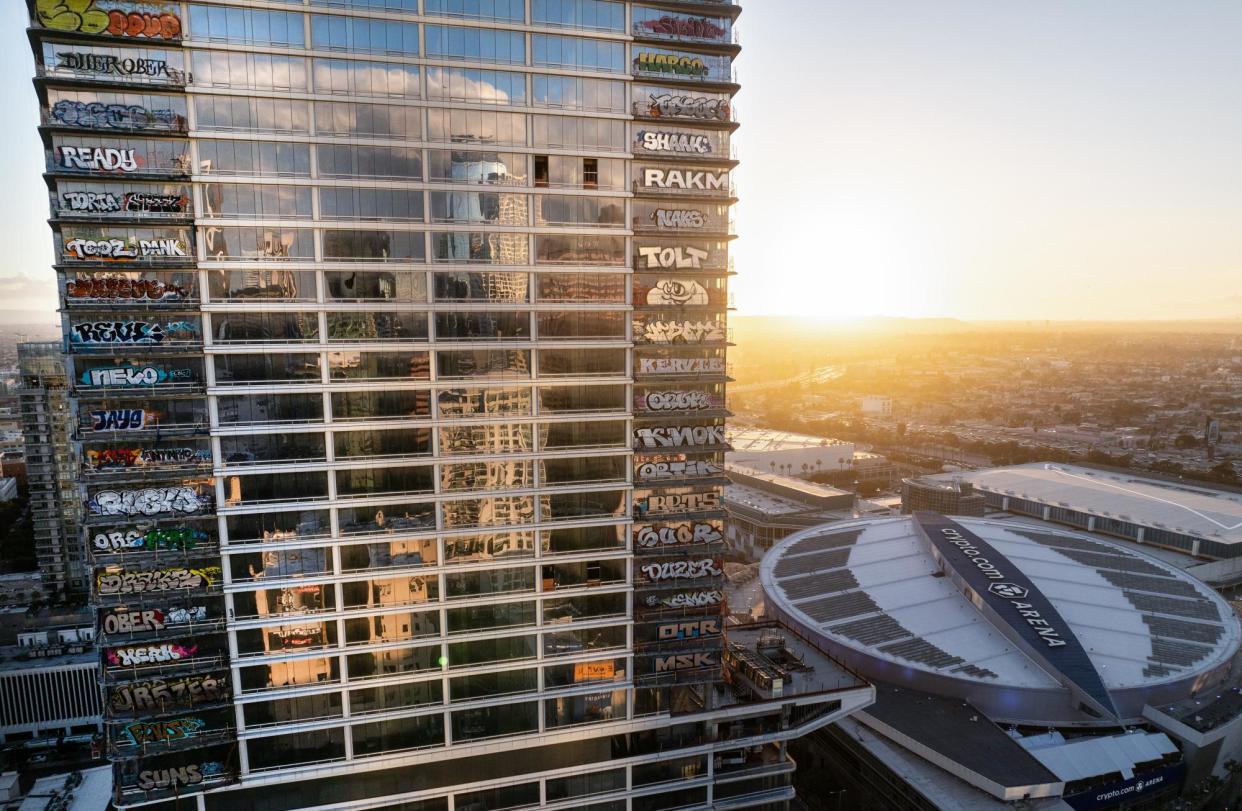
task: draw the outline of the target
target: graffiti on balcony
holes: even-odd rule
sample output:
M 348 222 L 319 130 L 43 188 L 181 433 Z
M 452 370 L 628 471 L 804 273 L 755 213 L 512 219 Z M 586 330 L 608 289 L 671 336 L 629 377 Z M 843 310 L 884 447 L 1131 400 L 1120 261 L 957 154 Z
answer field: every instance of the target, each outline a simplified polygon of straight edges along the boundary
M 212 505 L 212 499 L 189 486 L 176 486 L 172 487 L 121 491 L 106 490 L 98 492 L 88 500 L 88 508 L 93 515 L 154 515 L 162 513 L 196 513 L 209 509 Z
M 45 27 L 57 31 L 90 34 L 104 34 L 121 37 L 172 40 L 179 38 L 181 33 L 181 22 L 178 16 L 166 10 L 163 5 L 112 2 L 102 3 L 98 0 L 36 0 L 36 12 L 39 22 Z

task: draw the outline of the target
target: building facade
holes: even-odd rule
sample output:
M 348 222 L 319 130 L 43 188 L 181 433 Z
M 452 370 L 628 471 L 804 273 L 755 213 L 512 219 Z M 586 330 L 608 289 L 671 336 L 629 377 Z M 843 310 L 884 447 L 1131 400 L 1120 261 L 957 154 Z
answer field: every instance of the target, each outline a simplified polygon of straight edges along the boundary
M 118 805 L 169 805 L 195 794 L 199 808 L 487 809 L 534 805 L 624 809 L 782 806 L 792 794 L 783 741 L 865 703 L 869 688 L 844 671 L 829 682 L 804 678 L 772 641 L 727 641 L 723 613 L 723 472 L 734 76 L 736 6 L 728 2 L 558 0 L 210 0 L 189 3 L 93 0 L 80 10 L 39 0 L 30 5 L 66 340 L 82 450 L 86 536 L 92 550 L 108 731 Z
M 18 343 L 18 361 L 21 384 L 17 392 L 22 424 L 29 496 L 38 565 L 44 598 L 80 600 L 88 594 L 90 581 L 85 549 L 79 532 L 83 508 L 78 489 L 78 465 L 72 440 L 76 422 L 69 398 L 69 388 L 61 345 L 54 343 Z

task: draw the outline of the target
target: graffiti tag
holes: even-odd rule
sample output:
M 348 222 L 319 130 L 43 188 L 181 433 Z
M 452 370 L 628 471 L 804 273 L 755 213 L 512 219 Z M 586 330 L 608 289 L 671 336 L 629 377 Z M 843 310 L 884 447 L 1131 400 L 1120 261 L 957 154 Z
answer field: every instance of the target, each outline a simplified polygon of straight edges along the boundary
M 72 299 L 90 299 L 152 301 L 178 300 L 186 297 L 186 291 L 182 286 L 151 279 L 133 279 L 116 276 L 95 276 L 73 280 L 66 282 L 66 297 Z
M 146 410 L 140 409 L 114 409 L 98 410 L 89 412 L 92 431 L 119 431 L 140 430 L 146 426 Z
M 708 651 L 690 654 L 675 654 L 656 658 L 654 663 L 656 673 L 710 667 L 715 666 L 716 662 L 714 655 Z
M 723 602 L 724 596 L 720 590 L 703 590 L 699 591 L 680 592 L 669 595 L 647 595 L 645 599 L 646 606 L 656 608 L 691 608 L 717 605 Z
M 661 209 L 654 210 L 651 217 L 659 228 L 690 228 L 697 229 L 702 228 L 706 225 L 707 219 L 702 211 L 695 209 Z
M 57 54 L 59 68 L 69 71 L 123 76 L 164 77 L 180 81 L 184 79 L 184 72 L 169 67 L 167 61 L 161 59 L 121 57 L 110 54 L 74 51 Z
M 668 269 L 672 268 L 681 269 L 694 269 L 702 267 L 702 262 L 708 258 L 708 251 L 691 247 L 674 247 L 640 246 L 638 250 L 639 256 L 646 260 L 646 267 Z
M 121 732 L 125 742 L 131 745 L 144 745 L 150 743 L 163 743 L 187 739 L 199 733 L 206 726 L 206 722 L 198 718 L 189 717 L 155 722 L 135 722 L 122 727 Z
M 706 392 L 698 391 L 679 391 L 651 391 L 643 395 L 642 402 L 644 409 L 650 411 L 681 411 L 706 410 L 713 407 L 711 400 Z
M 657 527 L 648 525 L 635 527 L 635 544 L 643 548 L 655 548 L 663 546 L 677 546 L 713 543 L 723 541 L 722 529 L 718 522 L 687 522 L 671 526 Z
M 695 512 L 718 509 L 721 507 L 721 498 L 719 493 L 692 493 L 690 494 L 674 494 L 652 495 L 640 500 L 640 503 L 645 503 L 647 511 L 660 513 L 677 512 Z
M 124 195 L 124 210 L 132 212 L 161 213 L 173 213 L 185 211 L 188 206 L 188 198 L 183 195 L 148 193 L 150 192 L 131 192 Z
M 189 676 L 173 680 L 155 679 L 116 686 L 112 688 L 109 698 L 109 706 L 113 712 L 124 713 L 135 711 L 147 711 L 158 708 L 169 709 L 173 706 L 191 706 L 197 703 L 215 702 L 229 697 L 227 675 L 210 675 Z
M 206 450 L 184 447 L 175 448 L 117 448 L 98 450 L 89 448 L 85 453 L 85 460 L 88 468 L 98 470 L 121 468 L 186 464 L 194 462 L 210 461 L 210 455 Z
M 134 149 L 126 149 L 106 147 L 86 147 L 62 146 L 57 148 L 61 159 L 61 164 L 64 168 L 77 170 L 135 172 L 140 168 Z
M 653 34 L 712 40 L 722 39 L 727 33 L 726 29 L 705 18 L 697 17 L 684 17 L 669 15 L 665 15 L 656 19 L 642 21 L 637 25 L 640 29 Z
M 116 552 L 126 550 L 172 550 L 183 551 L 193 549 L 201 542 L 206 542 L 209 537 L 205 531 L 181 527 L 169 529 L 159 528 L 142 531 L 138 529 L 120 530 L 112 530 L 95 534 L 93 538 L 94 549 L 104 552 Z
M 717 636 L 721 633 L 720 620 L 716 618 L 706 618 L 690 621 L 666 623 L 657 626 L 656 635 L 658 640 L 693 639 Z
M 173 13 L 147 13 L 116 8 L 108 10 L 100 9 L 94 0 L 36 0 L 36 11 L 40 24 L 53 30 L 91 34 L 106 34 L 121 37 L 160 39 L 177 39 L 181 31 L 181 20 Z
M 150 129 L 175 130 L 184 129 L 186 124 L 185 117 L 168 108 L 149 109 L 139 105 L 93 102 L 84 102 L 62 98 L 54 104 L 50 114 L 58 123 L 69 126 L 137 130 Z
M 81 382 L 90 386 L 101 387 L 109 387 L 148 386 L 170 381 L 189 380 L 193 378 L 192 370 L 186 369 L 166 370 L 150 366 L 139 367 L 135 366 L 119 366 L 115 367 L 86 370 L 80 376 Z
M 217 762 L 210 762 L 199 764 L 190 764 L 185 766 L 139 771 L 136 785 L 140 790 L 149 791 L 155 789 L 175 789 L 181 785 L 195 785 L 201 783 L 207 778 L 225 772 L 224 764 Z
M 695 579 L 712 576 L 719 576 L 723 574 L 717 561 L 709 559 L 684 561 L 686 560 L 647 563 L 640 566 L 640 571 L 645 578 L 650 581 L 656 581 L 672 579 Z
M 724 341 L 726 337 L 726 329 L 724 323 L 707 321 L 635 321 L 635 332 L 641 334 L 641 339 L 650 343 L 669 343 L 680 344 Z
M 711 72 L 701 58 L 641 51 L 635 61 L 638 71 L 697 77 L 705 77 Z
M 643 186 L 650 188 L 708 191 L 727 191 L 729 187 L 729 174 L 725 172 L 698 171 L 675 169 L 665 169 L 645 167 L 643 171 Z
M 120 211 L 122 206 L 121 200 L 116 194 L 79 191 L 77 192 L 65 192 L 61 194 L 64 209 L 73 212 L 102 213 L 110 213 Z
M 97 515 L 154 515 L 167 512 L 194 513 L 210 508 L 212 502 L 210 498 L 199 494 L 194 488 L 183 486 L 174 487 L 121 491 L 101 491 L 92 496 L 87 505 L 91 513 Z
M 640 358 L 640 372 L 646 374 L 690 374 L 721 373 L 725 371 L 724 358 Z
M 159 570 L 139 571 L 101 572 L 96 576 L 97 592 L 102 595 L 153 593 L 158 592 L 184 590 L 209 586 L 222 575 L 220 567 L 208 567 L 194 568 L 175 567 Z
M 730 119 L 731 109 L 729 99 L 665 94 L 650 94 L 648 105 L 648 115 L 652 117 L 676 117 L 726 121 Z
M 182 660 L 194 656 L 198 650 L 198 645 L 188 647 L 175 643 L 157 644 L 108 649 L 105 654 L 110 665 L 127 667 L 148 664 L 156 664 Z
M 638 428 L 634 430 L 635 442 L 642 447 L 667 447 L 717 445 L 725 443 L 725 427 L 721 425 L 710 425 L 708 426 L 673 426 Z
M 172 238 L 125 240 L 114 238 L 91 239 L 87 238 L 75 238 L 65 243 L 65 252 L 76 259 L 98 259 L 119 261 L 143 258 L 180 258 L 188 256 L 188 249 L 186 243 L 179 239 Z
M 638 139 L 645 151 L 672 152 L 701 155 L 711 153 L 713 150 L 710 138 L 704 134 L 696 134 L 667 131 L 650 131 L 644 130 L 637 134 Z

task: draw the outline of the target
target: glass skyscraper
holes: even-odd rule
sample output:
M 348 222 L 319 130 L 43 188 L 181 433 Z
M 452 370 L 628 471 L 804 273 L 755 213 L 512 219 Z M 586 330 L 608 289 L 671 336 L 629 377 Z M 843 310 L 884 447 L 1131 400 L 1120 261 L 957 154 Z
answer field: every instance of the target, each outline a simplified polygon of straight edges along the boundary
M 791 795 L 783 740 L 856 706 L 867 689 L 843 671 L 832 690 L 793 690 L 781 676 L 776 631 L 728 634 L 723 569 L 723 471 L 734 79 L 736 5 L 726 2 L 574 0 L 213 0 L 155 3 L 132 0 L 36 0 L 31 7 L 65 336 L 83 463 L 82 499 L 99 622 L 108 737 L 118 804 L 187 808 L 496 809 L 533 806 L 615 809 L 782 806 Z

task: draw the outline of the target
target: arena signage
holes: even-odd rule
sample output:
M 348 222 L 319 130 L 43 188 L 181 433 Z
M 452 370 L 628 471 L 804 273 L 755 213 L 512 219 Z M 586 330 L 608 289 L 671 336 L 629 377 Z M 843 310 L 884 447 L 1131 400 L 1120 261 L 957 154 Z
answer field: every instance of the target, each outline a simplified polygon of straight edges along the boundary
M 937 513 L 922 511 L 913 514 L 919 531 L 932 547 L 933 555 L 960 586 L 964 586 L 972 603 L 992 619 L 995 626 L 1029 656 L 1046 666 L 1095 713 L 1116 718 L 1117 712 L 1099 674 L 1083 646 L 1051 602 L 1029 578 L 999 550 L 966 528 Z

